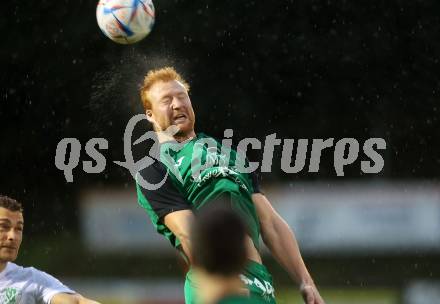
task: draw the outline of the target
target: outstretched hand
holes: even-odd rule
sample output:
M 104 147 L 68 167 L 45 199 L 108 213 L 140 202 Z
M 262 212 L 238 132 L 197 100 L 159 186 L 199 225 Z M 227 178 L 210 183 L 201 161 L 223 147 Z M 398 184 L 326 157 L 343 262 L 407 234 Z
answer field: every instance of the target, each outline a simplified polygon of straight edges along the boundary
M 324 300 L 322 298 L 319 293 L 319 292 L 314 284 L 302 284 L 300 287 L 300 291 L 304 301 L 304 303 L 309 304 L 325 304 Z

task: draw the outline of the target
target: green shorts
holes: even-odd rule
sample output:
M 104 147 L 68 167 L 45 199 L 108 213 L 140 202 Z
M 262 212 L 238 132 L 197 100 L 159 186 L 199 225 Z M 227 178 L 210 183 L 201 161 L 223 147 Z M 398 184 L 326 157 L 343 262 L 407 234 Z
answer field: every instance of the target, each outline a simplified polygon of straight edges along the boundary
M 250 297 L 259 300 L 259 303 L 271 304 L 275 304 L 275 292 L 273 285 L 272 277 L 265 266 L 253 261 L 248 261 L 244 270 L 240 277 L 250 292 Z M 196 294 L 197 286 L 192 277 L 192 272 L 191 270 L 187 273 L 184 287 L 185 299 L 185 304 L 199 304 L 196 300 Z

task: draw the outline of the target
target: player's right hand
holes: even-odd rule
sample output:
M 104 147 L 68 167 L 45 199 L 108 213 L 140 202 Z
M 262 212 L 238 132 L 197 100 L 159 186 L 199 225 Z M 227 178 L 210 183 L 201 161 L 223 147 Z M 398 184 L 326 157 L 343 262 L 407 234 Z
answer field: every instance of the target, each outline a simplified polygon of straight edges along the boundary
M 315 285 L 309 284 L 301 284 L 300 289 L 301 294 L 305 303 L 308 304 L 325 304 L 324 300 L 323 300 L 318 291 Z

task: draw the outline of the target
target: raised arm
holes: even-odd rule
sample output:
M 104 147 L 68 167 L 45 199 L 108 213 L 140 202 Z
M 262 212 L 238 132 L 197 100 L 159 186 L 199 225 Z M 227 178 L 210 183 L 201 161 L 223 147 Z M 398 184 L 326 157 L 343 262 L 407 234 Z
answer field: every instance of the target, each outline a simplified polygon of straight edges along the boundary
M 189 241 L 189 233 L 190 225 L 193 215 L 190 204 L 171 180 L 164 165 L 160 162 L 156 162 L 139 173 L 144 179 L 153 184 L 157 184 L 165 178 L 165 182 L 157 189 L 152 190 L 143 188 L 137 183 L 138 202 L 146 211 L 155 227 L 160 231 L 170 230 L 179 241 L 186 256 L 191 262 L 191 257 Z M 173 237 L 173 245 L 175 245 Z
M 182 248 L 190 263 L 192 263 L 192 259 L 190 239 L 190 226 L 194 216 L 193 212 L 190 210 L 181 210 L 177 211 L 167 214 L 164 218 L 164 223 L 173 233 L 179 240 L 181 244 Z
M 293 232 L 287 224 L 276 211 L 265 196 L 260 193 L 254 193 L 252 197 L 260 221 L 262 238 L 264 242 L 271 252 L 274 257 L 289 274 L 292 279 L 300 286 L 300 291 L 306 304 L 325 304 L 319 293 L 314 283 L 312 278 L 307 269 L 301 255 L 297 241 Z
M 59 293 L 54 296 L 50 302 L 50 304 L 99 304 L 101 303 L 86 298 L 78 294 Z

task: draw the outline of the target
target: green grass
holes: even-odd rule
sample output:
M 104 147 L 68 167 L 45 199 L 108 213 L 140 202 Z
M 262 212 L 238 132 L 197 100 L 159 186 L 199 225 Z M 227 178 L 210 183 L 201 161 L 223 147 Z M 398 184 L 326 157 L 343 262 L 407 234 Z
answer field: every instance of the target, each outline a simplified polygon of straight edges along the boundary
M 393 289 L 322 289 L 320 292 L 327 304 L 354 304 L 352 303 L 361 304 L 396 304 L 399 302 L 398 291 Z M 277 304 L 303 304 L 302 299 L 297 290 L 280 289 L 282 290 L 277 290 Z
M 398 290 L 392 289 L 377 289 L 373 288 L 359 289 L 361 288 L 345 289 L 330 288 L 326 289 L 322 289 L 321 293 L 327 304 L 395 304 L 399 303 L 399 295 Z M 304 303 L 297 290 L 280 289 L 276 291 L 277 300 L 277 304 L 304 304 Z M 117 304 L 122 303 L 126 304 L 155 303 L 158 301 L 151 302 L 146 299 L 141 300 L 113 299 L 103 297 L 98 299 L 103 303 L 110 304 Z M 182 302 L 183 300 L 183 293 L 182 295 Z

